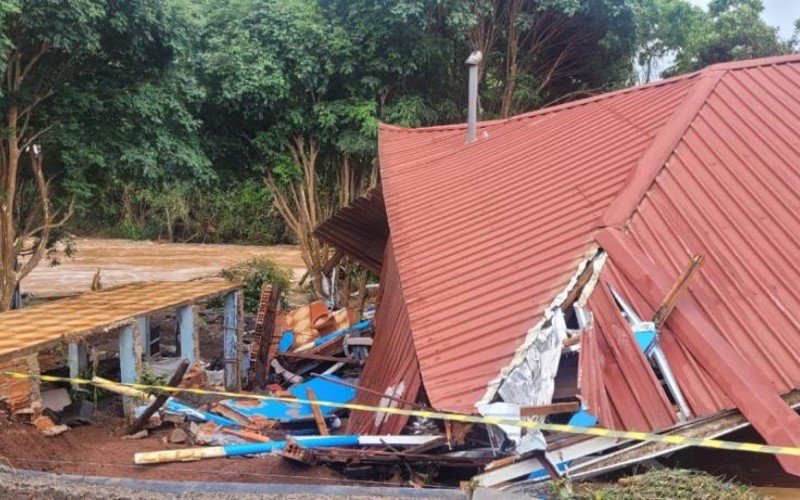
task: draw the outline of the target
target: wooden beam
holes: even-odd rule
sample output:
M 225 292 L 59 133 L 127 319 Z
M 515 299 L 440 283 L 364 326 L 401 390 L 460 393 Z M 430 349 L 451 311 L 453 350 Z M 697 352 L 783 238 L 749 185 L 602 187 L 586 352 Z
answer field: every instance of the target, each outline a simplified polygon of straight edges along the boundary
M 345 253 L 339 249 L 337 249 L 331 259 L 326 262 L 322 270 L 322 274 L 329 277 L 334 269 L 341 261 L 345 257 Z
M 520 417 L 540 416 L 561 413 L 574 412 L 580 410 L 580 403 L 576 401 L 570 401 L 572 402 L 555 403 L 547 405 L 534 406 L 524 407 L 520 408 Z
M 329 436 L 330 434 L 325 421 L 324 417 L 320 408 L 317 404 L 311 404 L 311 409 L 317 426 L 319 430 L 321 436 Z M 317 400 L 316 396 L 313 390 L 310 387 L 306 389 L 307 399 L 312 402 L 316 402 Z
M 704 262 L 704 255 L 695 255 L 691 260 L 678 279 L 673 284 L 671 288 L 660 304 L 653 316 L 653 322 L 657 329 L 661 327 L 674 309 L 680 296 L 688 287 L 690 280 L 696 273 Z

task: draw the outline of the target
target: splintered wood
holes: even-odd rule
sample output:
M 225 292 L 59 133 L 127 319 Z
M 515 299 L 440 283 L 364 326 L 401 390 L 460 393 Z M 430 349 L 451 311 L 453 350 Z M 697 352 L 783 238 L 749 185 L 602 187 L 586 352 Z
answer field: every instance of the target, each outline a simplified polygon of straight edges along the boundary
M 62 340 L 73 341 L 94 333 L 113 329 L 134 318 L 199 302 L 239 288 L 239 284 L 221 280 L 182 282 L 152 282 L 129 285 L 101 292 L 87 294 L 7 312 L 0 315 L 0 360 L 27 354 L 55 345 Z

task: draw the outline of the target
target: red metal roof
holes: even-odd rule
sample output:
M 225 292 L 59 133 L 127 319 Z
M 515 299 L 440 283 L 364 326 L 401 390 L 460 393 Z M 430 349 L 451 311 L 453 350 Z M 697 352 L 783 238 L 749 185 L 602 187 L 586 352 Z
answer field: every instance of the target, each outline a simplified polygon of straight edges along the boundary
M 381 397 L 376 394 L 388 394 L 402 400 L 415 402 L 420 390 L 421 380 L 402 289 L 398 273 L 391 238 L 386 245 L 384 261 L 380 279 L 381 287 L 378 299 L 375 321 L 376 332 L 373 346 L 366 362 L 360 385 L 374 392 L 359 391 L 354 403 L 372 406 L 410 408 L 399 401 Z M 352 411 L 349 418 L 347 432 L 359 434 L 399 434 L 409 417 L 402 415 L 390 415 L 364 411 Z
M 652 314 L 656 299 L 653 287 L 659 276 L 675 278 L 694 254 L 703 254 L 707 260 L 662 330 L 663 349 L 694 415 L 705 415 L 736 405 L 767 441 L 773 444 L 796 445 L 800 442 L 800 420 L 777 396 L 800 386 L 800 270 L 800 97 L 800 56 L 791 56 L 711 67 L 704 72 L 705 94 L 672 137 L 673 144 L 660 147 L 665 161 L 644 166 L 630 180 L 625 200 L 620 197 L 603 218 L 607 225 L 624 228 L 616 257 L 610 250 L 611 263 L 602 273 L 623 293 L 642 316 Z M 780 460 L 792 473 L 800 473 L 800 460 Z M 632 268 L 631 255 L 639 255 L 646 265 Z M 613 246 L 612 233 L 604 232 L 599 240 Z M 613 383 L 607 373 L 603 383 Z
M 623 318 L 606 284 L 601 282 L 593 292 L 587 304 L 594 316 L 594 328 L 584 334 L 581 340 L 580 367 L 582 392 L 589 411 L 596 414 L 606 427 L 630 430 L 647 430 L 667 428 L 676 422 L 676 414 L 645 356 L 640 351 L 627 323 Z
M 466 145 L 463 125 L 410 130 L 382 124 L 378 136 L 383 190 L 400 276 L 425 389 L 432 405 L 438 409 L 472 412 L 490 384 L 509 363 L 526 335 L 555 295 L 565 287 L 592 241 L 592 233 L 609 204 L 615 199 L 651 143 L 678 110 L 698 78 L 691 76 L 604 95 L 508 119 L 480 124 L 477 142 Z
M 380 273 L 387 239 L 389 231 L 381 188 L 377 186 L 355 200 L 349 205 L 340 209 L 332 216 L 314 230 L 314 236 L 321 241 L 341 250 L 346 254 L 376 273 Z

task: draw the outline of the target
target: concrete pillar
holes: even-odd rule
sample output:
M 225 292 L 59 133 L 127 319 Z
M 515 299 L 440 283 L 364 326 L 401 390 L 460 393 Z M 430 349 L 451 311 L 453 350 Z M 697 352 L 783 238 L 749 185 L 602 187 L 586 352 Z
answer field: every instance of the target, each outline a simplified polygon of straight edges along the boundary
M 151 340 L 150 333 L 150 320 L 149 316 L 141 316 L 136 319 L 139 329 L 141 333 L 142 349 L 143 355 L 145 359 L 150 359 L 150 344 Z
M 241 300 L 240 295 L 236 290 L 228 293 L 225 298 L 224 324 L 223 331 L 223 352 L 225 367 L 225 385 L 227 390 L 239 390 L 241 379 L 239 375 L 240 362 L 239 364 L 241 341 L 241 327 L 242 323 L 240 317 Z
M 142 344 L 138 319 L 123 327 L 119 331 L 119 349 L 120 371 L 120 381 L 123 383 L 138 383 L 141 370 Z M 123 408 L 125 415 L 132 414 L 133 402 L 130 398 L 123 396 Z
M 81 372 L 84 372 L 88 365 L 88 355 L 86 345 L 82 342 L 71 342 L 68 346 L 68 358 L 69 374 L 70 378 L 77 378 L 81 376 Z M 80 388 L 87 389 L 76 384 L 73 384 L 73 388 L 76 389 Z
M 177 310 L 179 333 L 180 357 L 188 359 L 191 364 L 199 359 L 199 341 L 197 311 L 196 306 L 184 306 Z

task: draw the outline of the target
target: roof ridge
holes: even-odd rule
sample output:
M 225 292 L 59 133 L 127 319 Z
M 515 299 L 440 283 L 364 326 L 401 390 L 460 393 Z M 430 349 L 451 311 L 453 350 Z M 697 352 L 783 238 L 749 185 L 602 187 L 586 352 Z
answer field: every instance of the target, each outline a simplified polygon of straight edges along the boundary
M 520 120 L 537 117 L 578 107 L 630 93 L 673 84 L 678 82 L 697 77 L 703 74 L 702 70 L 657 81 L 593 95 L 585 98 L 556 105 L 549 106 L 510 117 L 479 121 L 477 125 L 479 129 Z M 457 123 L 420 127 L 407 127 L 379 122 L 379 128 L 387 131 L 411 133 L 424 133 L 451 130 L 466 130 L 467 123 Z
M 672 84 L 676 82 L 721 71 L 734 70 L 789 63 L 800 62 L 800 53 L 791 54 L 739 61 L 733 61 L 714 64 L 697 71 L 665 79 L 590 96 L 582 99 L 538 109 L 510 117 L 481 121 L 477 124 L 479 128 L 545 115 L 588 104 L 624 94 Z M 412 133 L 421 133 L 451 130 L 455 131 L 466 129 L 467 124 L 463 122 L 422 127 L 406 127 L 380 122 L 379 127 L 388 131 Z
M 626 184 L 612 201 L 601 216 L 601 227 L 611 227 L 622 228 L 636 210 L 652 184 L 708 99 L 728 69 L 718 67 L 709 67 L 703 71 L 682 105 L 673 114 L 655 136 L 650 146 L 641 157 L 631 172 Z
M 800 62 L 800 53 L 793 53 L 791 54 L 779 55 L 753 59 L 730 61 L 718 63 L 708 66 L 701 70 L 701 73 L 723 70 L 735 70 L 782 64 L 787 64 L 796 62 Z

